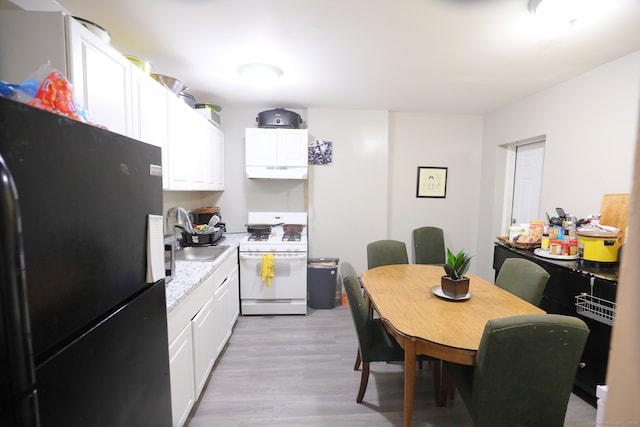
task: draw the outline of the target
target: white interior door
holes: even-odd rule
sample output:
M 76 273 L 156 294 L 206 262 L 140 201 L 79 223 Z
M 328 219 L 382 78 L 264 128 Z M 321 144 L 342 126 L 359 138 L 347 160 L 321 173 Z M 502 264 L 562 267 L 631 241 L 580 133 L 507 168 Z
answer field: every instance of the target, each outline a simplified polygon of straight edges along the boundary
M 516 161 L 514 183 L 511 223 L 515 224 L 528 223 L 532 220 L 541 220 L 540 207 L 544 155 L 544 141 L 523 145 L 516 147 Z

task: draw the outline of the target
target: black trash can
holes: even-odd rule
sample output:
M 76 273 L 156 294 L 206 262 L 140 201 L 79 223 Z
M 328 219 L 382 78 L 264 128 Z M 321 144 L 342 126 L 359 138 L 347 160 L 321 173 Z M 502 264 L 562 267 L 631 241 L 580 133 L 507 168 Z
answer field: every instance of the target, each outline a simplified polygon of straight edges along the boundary
M 312 259 L 308 259 L 307 280 L 308 298 L 308 306 L 315 309 L 331 309 L 335 307 L 336 300 L 337 272 L 339 259 L 335 258 L 316 258 Z

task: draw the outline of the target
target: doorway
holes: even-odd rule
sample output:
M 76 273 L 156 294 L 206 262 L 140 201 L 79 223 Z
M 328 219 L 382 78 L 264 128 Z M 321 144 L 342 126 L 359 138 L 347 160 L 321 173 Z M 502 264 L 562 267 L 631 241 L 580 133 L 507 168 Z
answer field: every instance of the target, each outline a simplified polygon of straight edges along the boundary
M 519 144 L 515 146 L 515 165 L 513 185 L 513 192 L 510 224 L 527 224 L 533 221 L 542 219 L 540 214 L 542 182 L 544 159 L 545 138 L 541 137 L 529 142 Z

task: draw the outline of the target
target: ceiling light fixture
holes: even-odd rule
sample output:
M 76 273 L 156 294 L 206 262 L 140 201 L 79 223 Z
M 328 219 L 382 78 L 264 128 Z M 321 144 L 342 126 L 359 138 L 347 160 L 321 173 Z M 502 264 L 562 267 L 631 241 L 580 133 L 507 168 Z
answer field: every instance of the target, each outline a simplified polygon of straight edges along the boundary
M 584 1 L 585 0 L 529 0 L 529 3 L 528 7 L 530 12 L 545 19 L 568 23 L 572 25 L 577 21 L 578 15 Z
M 249 79 L 253 83 L 262 86 L 270 85 L 274 83 L 283 75 L 283 71 L 279 68 L 270 64 L 258 63 L 243 64 L 237 69 L 238 73 L 245 78 Z

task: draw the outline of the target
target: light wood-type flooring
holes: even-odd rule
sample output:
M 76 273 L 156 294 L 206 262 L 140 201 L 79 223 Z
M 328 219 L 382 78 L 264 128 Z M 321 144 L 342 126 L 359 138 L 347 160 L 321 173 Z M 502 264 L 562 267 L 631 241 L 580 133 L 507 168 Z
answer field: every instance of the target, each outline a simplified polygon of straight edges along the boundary
M 267 427 L 271 426 L 344 427 L 402 426 L 403 412 L 403 364 L 372 363 L 368 387 L 362 404 L 355 403 L 361 372 L 352 370 L 358 345 L 348 306 L 338 306 L 334 309 L 316 310 L 309 308 L 307 316 L 251 316 L 239 318 L 229 342 L 213 370 L 203 394 L 194 408 L 188 421 L 188 427 Z M 472 426 L 471 420 L 459 395 L 444 408 L 435 407 L 430 365 L 426 364 L 417 374 L 413 419 L 413 427 Z M 564 426 L 583 427 L 595 425 L 596 409 L 572 394 Z

